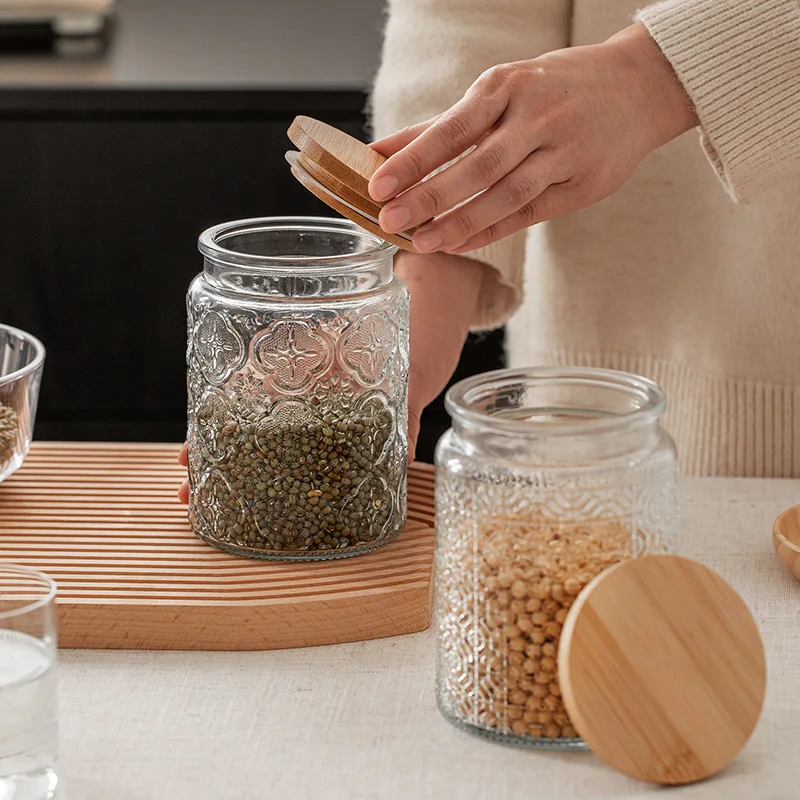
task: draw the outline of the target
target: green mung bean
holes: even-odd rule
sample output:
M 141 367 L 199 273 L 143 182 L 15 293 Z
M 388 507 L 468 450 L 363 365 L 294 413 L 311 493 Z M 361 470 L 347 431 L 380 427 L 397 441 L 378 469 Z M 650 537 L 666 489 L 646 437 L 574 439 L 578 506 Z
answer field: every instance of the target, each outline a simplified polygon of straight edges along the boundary
M 321 421 L 307 425 L 247 420 L 247 416 L 218 425 L 217 452 L 227 454 L 218 463 L 202 457 L 201 473 L 213 473 L 216 477 L 194 488 L 193 517 L 214 518 L 214 531 L 201 522 L 200 530 L 207 536 L 222 543 L 262 551 L 335 551 L 376 541 L 381 536 L 393 510 L 392 491 L 397 481 L 395 459 L 384 451 L 392 446 L 393 415 L 387 410 L 373 416 Z M 213 505 L 216 513 L 210 516 L 203 509 Z

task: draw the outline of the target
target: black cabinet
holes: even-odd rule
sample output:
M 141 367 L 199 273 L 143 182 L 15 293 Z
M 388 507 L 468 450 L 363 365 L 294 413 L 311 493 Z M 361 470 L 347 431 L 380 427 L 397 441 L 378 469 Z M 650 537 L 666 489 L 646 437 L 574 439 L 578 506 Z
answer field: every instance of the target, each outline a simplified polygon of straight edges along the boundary
M 290 144 L 284 133 L 293 116 L 288 108 L 285 114 L 267 114 L 239 120 L 235 116 L 128 114 L 118 119 L 77 114 L 70 118 L 0 120 L 0 211 L 7 227 L 1 258 L 0 319 L 39 335 L 48 349 L 37 431 L 38 438 L 180 439 L 184 426 L 185 291 L 203 263 L 195 245 L 198 233 L 216 222 L 246 217 L 291 214 L 331 215 L 331 211 L 295 182 L 282 156 Z M 359 102 L 354 114 L 324 114 L 330 122 L 358 135 L 362 127 Z M 298 97 L 296 111 L 309 107 Z

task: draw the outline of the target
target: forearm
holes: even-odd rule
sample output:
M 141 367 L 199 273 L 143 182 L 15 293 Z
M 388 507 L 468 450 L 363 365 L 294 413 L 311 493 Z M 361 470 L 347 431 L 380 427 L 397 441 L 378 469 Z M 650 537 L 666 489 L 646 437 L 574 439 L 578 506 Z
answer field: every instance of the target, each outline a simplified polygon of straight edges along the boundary
M 616 50 L 622 62 L 635 76 L 630 84 L 638 87 L 641 94 L 641 105 L 650 119 L 648 148 L 654 150 L 698 125 L 698 121 L 694 107 L 671 64 L 642 23 L 636 23 L 610 38 L 606 45 Z

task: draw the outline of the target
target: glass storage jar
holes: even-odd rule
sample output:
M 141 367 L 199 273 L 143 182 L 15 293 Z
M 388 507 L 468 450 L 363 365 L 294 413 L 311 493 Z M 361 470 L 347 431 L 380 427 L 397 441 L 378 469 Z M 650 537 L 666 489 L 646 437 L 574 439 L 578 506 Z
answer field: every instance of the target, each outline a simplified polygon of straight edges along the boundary
M 436 450 L 437 703 L 444 716 L 457 725 L 497 740 L 542 747 L 583 747 L 565 711 L 557 679 L 557 654 L 562 624 L 576 596 L 593 577 L 612 564 L 643 554 L 669 552 L 677 525 L 677 455 L 671 439 L 658 423 L 665 406 L 664 394 L 656 384 L 631 374 L 591 369 L 545 368 L 487 373 L 461 382 L 450 390 L 445 401 L 454 422 Z
M 373 550 L 394 539 L 406 520 L 408 324 L 409 304 L 407 288 L 392 270 L 393 247 L 348 221 L 323 218 L 268 218 L 233 222 L 212 227 L 200 236 L 199 248 L 204 256 L 204 271 L 194 279 L 188 293 L 188 431 L 191 528 L 203 540 L 228 551 L 257 558 L 304 560 L 349 556 Z
M 30 448 L 36 414 L 45 355 L 45 348 L 37 338 L 19 329 L 0 323 L 0 482 L 12 475 L 22 464 Z

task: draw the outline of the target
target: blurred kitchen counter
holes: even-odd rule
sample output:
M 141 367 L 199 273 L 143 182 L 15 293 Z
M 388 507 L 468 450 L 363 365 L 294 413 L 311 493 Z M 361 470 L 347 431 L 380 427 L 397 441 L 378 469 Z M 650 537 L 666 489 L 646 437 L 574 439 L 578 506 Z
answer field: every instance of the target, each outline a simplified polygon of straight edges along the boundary
M 0 94 L 3 114 L 26 109 L 34 111 L 79 110 L 90 106 L 97 111 L 137 108 L 145 101 L 175 104 L 176 92 L 201 93 L 207 103 L 214 100 L 215 89 L 228 96 L 227 105 L 238 98 L 251 103 L 254 92 L 319 91 L 353 92 L 363 97 L 379 59 L 383 5 L 379 0 L 299 0 L 295 2 L 272 2 L 268 0 L 229 0 L 221 2 L 190 0 L 118 0 L 104 51 L 92 53 L 91 41 L 63 43 L 72 53 L 0 50 Z

